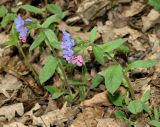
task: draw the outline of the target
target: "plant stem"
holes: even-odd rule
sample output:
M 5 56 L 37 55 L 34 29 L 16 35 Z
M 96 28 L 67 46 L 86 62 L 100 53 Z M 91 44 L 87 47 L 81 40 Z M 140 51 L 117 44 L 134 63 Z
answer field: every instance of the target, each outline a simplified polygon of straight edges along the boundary
M 30 70 L 34 76 L 38 83 L 40 83 L 39 80 L 38 76 L 33 67 L 30 63 L 28 59 L 23 51 L 23 50 L 19 44 L 17 47 L 19 51 L 19 53 L 23 56 L 25 63 L 28 68 L 29 70 L 30 68 Z
M 65 85 L 66 83 L 68 91 L 70 91 L 70 89 L 68 88 L 70 88 L 68 83 L 67 76 L 62 65 L 60 60 L 55 50 L 54 49 L 54 48 L 50 43 L 48 39 L 47 38 L 46 42 L 53 54 L 57 59 L 58 57 L 58 65 L 60 69 L 62 72 L 64 78 L 63 82 L 64 82 Z
M 135 100 L 135 97 L 134 90 L 131 84 L 130 80 L 126 74 L 127 73 L 123 72 L 124 77 L 127 83 L 129 92 L 130 92 L 131 96 L 132 99 Z M 107 55 L 111 60 L 117 64 L 118 64 L 122 67 L 115 58 L 113 58 L 108 52 Z

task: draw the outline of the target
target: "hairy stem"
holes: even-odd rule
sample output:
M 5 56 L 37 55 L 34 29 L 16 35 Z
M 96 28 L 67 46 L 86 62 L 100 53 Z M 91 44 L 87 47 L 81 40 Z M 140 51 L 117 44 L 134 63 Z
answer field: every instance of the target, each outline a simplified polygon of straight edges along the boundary
M 23 56 L 25 63 L 28 68 L 29 70 L 30 68 L 30 70 L 34 76 L 38 83 L 39 83 L 39 79 L 38 76 L 33 67 L 26 56 L 23 50 L 19 44 L 17 47 L 19 51 L 19 53 Z
M 58 57 L 58 65 L 63 75 L 64 79 L 62 79 L 65 85 L 66 83 L 67 86 L 68 91 L 70 91 L 69 82 L 68 84 L 67 76 L 61 62 L 55 50 L 54 49 L 54 48 L 50 43 L 48 39 L 47 40 L 46 42 L 53 54 L 57 59 Z M 65 87 L 64 85 L 63 87 Z

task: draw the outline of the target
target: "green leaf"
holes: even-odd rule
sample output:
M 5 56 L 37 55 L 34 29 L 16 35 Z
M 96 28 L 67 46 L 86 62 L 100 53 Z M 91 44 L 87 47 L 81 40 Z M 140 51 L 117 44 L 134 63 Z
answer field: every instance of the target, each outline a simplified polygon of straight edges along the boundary
M 93 89 L 97 87 L 103 80 L 103 77 L 101 75 L 97 75 L 95 76 L 94 76 L 91 82 L 91 89 Z
M 141 100 L 143 102 L 144 102 L 148 101 L 151 97 L 150 90 L 149 90 L 145 91 L 145 92 L 142 97 Z
M 127 53 L 131 50 L 127 47 L 128 46 L 123 45 L 122 44 L 119 48 L 120 52 Z
M 45 87 L 50 94 L 52 94 L 52 99 L 56 99 L 63 95 L 64 93 L 60 91 L 60 90 L 53 86 L 47 86 Z
M 105 72 L 100 73 L 103 77 L 104 75 L 105 81 L 105 85 L 108 91 L 112 94 L 118 89 L 121 84 L 123 78 L 123 74 L 122 70 L 123 71 L 121 66 L 119 65 L 113 65 L 111 66 L 104 71 Z
M 8 24 L 9 23 L 15 19 L 16 15 L 17 14 L 8 13 L 3 19 L 1 23 L 1 25 L 4 29 Z
M 42 72 L 41 70 L 39 77 L 41 85 L 43 83 L 52 77 L 55 72 L 56 68 L 57 68 L 58 62 L 56 58 L 50 55 L 49 57 L 48 55 L 47 62 L 42 69 Z
M 46 31 L 45 29 L 45 35 L 47 38 L 52 47 L 57 48 L 55 49 L 60 49 L 60 44 L 58 40 L 56 35 L 55 34 L 51 29 L 47 29 Z
M 143 101 L 142 103 L 143 107 L 144 111 L 145 111 L 150 114 L 151 114 L 151 109 L 147 103 L 146 105 Z
M 90 42 L 93 43 L 96 39 L 97 32 L 97 28 L 95 27 L 91 30 L 90 35 Z
M 49 17 L 43 22 L 42 27 L 43 28 L 48 28 L 51 24 L 59 21 L 60 20 L 58 16 L 57 15 L 53 15 Z
M 155 106 L 154 109 L 154 116 L 155 120 L 159 120 L 159 113 L 157 108 Z
M 153 5 L 154 9 L 160 11 L 160 0 L 149 0 L 148 2 L 152 7 Z
M 30 5 L 24 5 L 22 6 L 21 7 L 21 8 L 27 11 L 37 14 L 43 14 L 43 12 L 41 11 L 42 10 L 34 6 Z
M 4 17 L 8 12 L 7 8 L 6 7 L 2 5 L 1 7 L 0 5 L 0 17 Z
M 58 15 L 59 18 L 63 18 L 63 12 L 59 6 L 54 4 L 48 4 L 46 7 L 48 11 L 49 11 L 54 14 Z
M 129 64 L 127 68 L 127 70 L 137 68 L 146 68 L 154 66 L 157 62 L 157 60 L 138 60 L 134 62 Z
M 93 47 L 93 52 L 95 56 L 97 61 L 101 64 L 104 64 L 104 53 L 103 53 L 101 48 L 95 45 Z
M 101 45 L 99 45 L 102 49 L 104 52 L 112 52 L 114 50 L 119 48 L 123 43 L 127 41 L 127 38 L 122 38 L 118 39 L 114 41 L 109 42 Z
M 122 102 L 123 100 L 121 95 L 117 92 L 113 95 L 111 94 L 109 94 L 109 98 L 112 103 L 117 106 L 122 106 Z
M 149 122 L 149 124 L 155 127 L 160 127 L 160 122 L 156 120 L 153 120 Z
M 38 47 L 39 45 L 40 47 L 40 45 L 45 39 L 45 35 L 42 31 L 36 38 L 30 47 L 29 51 L 30 49 L 30 51 Z
M 143 106 L 142 102 L 138 100 L 133 100 L 135 101 L 131 101 L 128 106 L 129 107 L 127 107 L 130 112 L 134 114 L 137 114 L 143 111 Z
M 120 119 L 121 122 L 123 122 L 127 119 L 124 113 L 119 111 L 115 111 L 114 113 L 116 117 L 116 118 Z

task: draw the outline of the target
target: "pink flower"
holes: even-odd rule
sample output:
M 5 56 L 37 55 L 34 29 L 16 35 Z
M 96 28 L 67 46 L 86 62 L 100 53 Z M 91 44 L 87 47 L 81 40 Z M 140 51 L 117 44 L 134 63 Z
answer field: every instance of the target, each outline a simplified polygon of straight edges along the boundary
M 76 64 L 78 66 L 82 66 L 84 63 L 83 57 L 80 55 L 77 56 L 72 58 L 71 62 L 72 64 Z

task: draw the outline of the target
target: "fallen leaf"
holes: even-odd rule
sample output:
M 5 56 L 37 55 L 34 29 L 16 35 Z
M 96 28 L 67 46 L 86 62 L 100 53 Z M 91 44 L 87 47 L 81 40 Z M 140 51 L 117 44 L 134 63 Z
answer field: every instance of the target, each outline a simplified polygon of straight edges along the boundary
M 101 116 L 103 113 L 102 109 L 96 108 L 90 108 L 88 107 L 84 109 L 82 113 L 79 113 L 76 119 L 75 119 L 70 127 L 96 127 L 97 123 L 96 119 L 101 118 Z
M 145 6 L 144 4 L 143 4 L 139 1 L 132 1 L 131 5 L 130 6 L 126 5 L 128 6 L 124 6 L 122 14 L 124 17 L 131 17 L 141 12 Z
M 74 108 L 74 109 L 70 107 L 66 107 L 66 103 L 62 108 L 61 110 L 57 109 L 53 111 L 47 113 L 39 117 L 35 117 L 33 114 L 32 118 L 33 116 L 33 125 L 36 125 L 44 127 L 50 127 L 50 125 L 54 125 L 65 122 L 66 121 L 68 121 L 68 119 L 75 115 L 76 111 L 77 113 L 77 108 Z
M 104 119 L 97 119 L 98 122 L 97 127 L 120 127 L 120 122 L 119 122 L 114 119 L 110 118 L 106 118 Z
M 160 13 L 154 9 L 152 9 L 148 15 L 144 17 L 142 17 L 142 21 L 143 25 L 142 31 L 145 32 L 149 29 L 155 25 L 155 24 L 160 22 Z
M 99 93 L 93 96 L 91 99 L 85 100 L 82 102 L 81 101 L 81 106 L 89 106 L 102 105 L 107 106 L 112 105 L 109 101 L 107 96 L 107 92 L 101 92 L 103 93 Z
M 17 115 L 22 116 L 24 113 L 24 108 L 22 103 L 18 103 L 8 106 L 4 106 L 1 108 L 0 109 L 0 121 L 3 121 L 8 120 L 9 121 L 15 117 L 15 114 L 19 114 Z
M 125 27 L 116 29 L 114 29 L 114 33 L 118 36 L 123 37 L 128 34 L 130 35 L 129 38 L 130 40 L 134 40 L 141 36 L 143 36 L 141 35 L 143 34 L 138 31 L 133 29 L 128 26 Z
M 3 127 L 28 127 L 23 124 L 19 122 L 11 122 L 13 123 L 3 125 Z
M 5 74 L 4 80 L 3 78 L 0 84 L 0 93 L 3 93 L 8 99 L 10 97 L 9 93 L 6 91 L 9 90 L 11 91 L 20 89 L 21 85 L 22 87 L 22 82 L 20 81 L 15 77 L 11 75 L 7 74 L 6 76 Z

